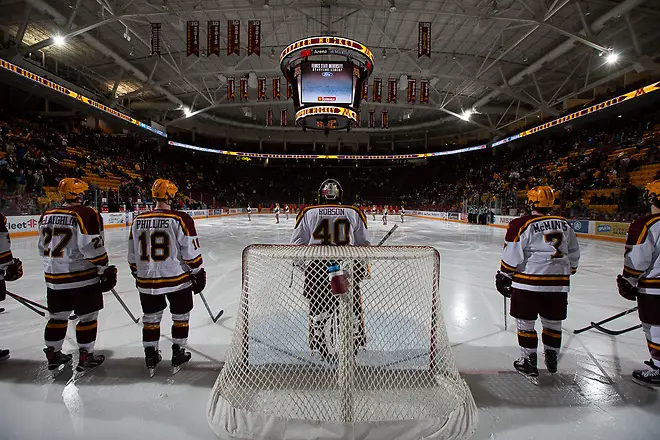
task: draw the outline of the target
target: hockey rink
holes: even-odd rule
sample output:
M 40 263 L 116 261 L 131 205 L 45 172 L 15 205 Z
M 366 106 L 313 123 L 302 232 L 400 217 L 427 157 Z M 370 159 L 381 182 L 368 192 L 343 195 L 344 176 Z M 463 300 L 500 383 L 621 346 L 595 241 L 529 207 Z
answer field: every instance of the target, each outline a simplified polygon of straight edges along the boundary
M 635 306 L 617 295 L 615 278 L 622 268 L 623 244 L 580 239 L 582 256 L 578 273 L 573 278 L 558 374 L 550 377 L 540 359 L 539 385 L 534 385 L 513 370 L 512 363 L 519 355 L 513 318 L 505 332 L 503 324 L 503 298 L 495 289 L 494 275 L 498 269 L 504 229 L 407 217 L 403 225 L 398 216 L 391 216 L 388 227 L 368 216 L 371 241 L 376 244 L 395 223 L 399 224 L 388 245 L 433 245 L 441 254 L 441 303 L 448 334 L 461 374 L 469 386 L 479 409 L 479 425 L 474 440 L 657 439 L 660 410 L 659 392 L 632 383 L 630 373 L 650 357 L 641 329 L 615 337 L 592 331 L 573 336 L 573 330 Z M 0 305 L 7 310 L 0 315 L 0 347 L 11 349 L 11 359 L 0 364 L 0 393 L 3 402 L 0 414 L 0 439 L 175 439 L 216 439 L 206 422 L 206 404 L 230 344 L 240 296 L 242 249 L 252 243 L 288 243 L 294 223 L 293 216 L 277 225 L 272 215 L 254 215 L 250 223 L 244 215 L 196 221 L 208 277 L 205 295 L 214 313 L 224 308 L 224 316 L 214 325 L 198 297 L 190 321 L 189 349 L 194 357 L 175 377 L 169 371 L 171 321 L 168 312 L 163 315 L 161 349 L 164 358 L 154 378 L 149 378 L 144 364 L 140 325 L 134 324 L 111 293 L 105 294 L 105 307 L 99 315 L 99 333 L 96 350 L 108 357 L 101 367 L 74 382 L 66 371 L 54 380 L 48 372 L 42 351 L 45 320 L 9 297 Z M 24 278 L 8 285 L 8 290 L 45 305 L 45 289 L 41 258 L 37 255 L 36 237 L 13 239 L 13 254 L 24 261 Z M 140 315 L 139 299 L 126 262 L 128 229 L 123 228 L 106 230 L 106 245 L 111 261 L 120 271 L 116 290 L 136 316 Z M 620 329 L 638 324 L 636 313 L 607 324 L 609 328 Z M 63 351 L 75 352 L 75 324 L 71 322 Z

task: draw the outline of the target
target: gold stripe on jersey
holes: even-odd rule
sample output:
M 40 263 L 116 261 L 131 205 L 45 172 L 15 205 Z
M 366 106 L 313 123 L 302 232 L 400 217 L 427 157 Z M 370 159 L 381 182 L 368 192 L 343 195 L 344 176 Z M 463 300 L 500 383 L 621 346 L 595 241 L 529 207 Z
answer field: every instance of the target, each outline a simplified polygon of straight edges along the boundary
M 134 222 L 139 219 L 149 218 L 164 217 L 171 218 L 177 220 L 181 226 L 186 236 L 190 236 L 190 233 L 184 221 L 180 216 L 173 214 L 157 212 L 151 213 L 146 213 L 138 215 L 133 221 Z
M 137 280 L 138 283 L 151 284 L 159 284 L 179 281 L 186 280 L 190 277 L 188 273 L 183 274 L 175 277 L 163 278 L 149 279 L 151 278 L 142 278 L 138 277 Z
M 84 235 L 88 235 L 88 233 L 81 216 L 76 213 L 72 211 L 60 209 L 50 209 L 52 210 L 47 210 L 42 216 L 53 214 L 69 215 L 77 218 L 79 226 L 81 230 Z
M 572 268 L 571 269 L 571 275 L 575 275 L 577 272 L 578 268 L 576 267 Z
M 648 232 L 652 226 L 656 223 L 660 221 L 660 217 L 654 217 L 649 220 L 644 226 L 637 240 L 636 244 L 638 245 L 644 243 L 648 235 Z
M 660 278 L 640 278 L 638 282 L 638 287 L 643 287 L 660 288 Z
M 65 280 L 79 277 L 87 275 L 98 275 L 98 271 L 97 268 L 94 268 L 86 270 L 77 272 L 73 272 L 64 274 L 53 274 L 45 273 L 46 281 L 53 280 Z
M 518 273 L 513 276 L 517 279 L 522 279 L 538 281 L 568 281 L 571 279 L 567 274 L 566 276 L 562 275 L 533 275 Z
M 501 261 L 501 269 L 503 272 L 510 273 L 515 272 L 516 268 L 507 264 L 502 260 Z
M 518 232 L 514 240 L 514 242 L 516 242 L 520 241 L 520 237 L 523 232 L 533 223 L 538 221 L 555 220 L 564 220 L 565 222 L 565 218 L 560 216 L 539 216 L 541 217 L 536 217 L 529 220 L 524 223 L 518 231 Z
M 652 342 L 647 339 L 647 343 L 648 347 L 655 350 L 659 350 L 660 352 L 660 345 Z
M 202 262 L 202 255 L 199 255 L 199 256 L 191 260 L 184 260 L 185 263 L 190 266 L 190 265 L 200 263 Z
M 107 253 L 103 253 L 103 254 L 97 257 L 89 259 L 86 260 L 91 263 L 96 264 L 103 262 L 105 259 L 106 263 L 108 261 L 108 257 Z
M 645 271 L 640 271 L 624 266 L 623 271 L 624 278 L 625 277 L 632 277 L 637 278 L 642 275 Z
M 359 215 L 365 226 L 365 228 L 368 228 L 365 214 L 357 207 L 352 205 L 343 205 L 329 204 L 327 205 L 316 205 L 305 207 L 298 215 L 296 219 L 296 223 L 293 229 L 297 228 L 300 222 L 303 218 L 305 213 L 312 209 L 317 208 L 346 208 L 355 210 Z
M 13 260 L 13 255 L 11 250 L 7 251 L 7 252 L 0 254 L 0 264 L 10 262 Z

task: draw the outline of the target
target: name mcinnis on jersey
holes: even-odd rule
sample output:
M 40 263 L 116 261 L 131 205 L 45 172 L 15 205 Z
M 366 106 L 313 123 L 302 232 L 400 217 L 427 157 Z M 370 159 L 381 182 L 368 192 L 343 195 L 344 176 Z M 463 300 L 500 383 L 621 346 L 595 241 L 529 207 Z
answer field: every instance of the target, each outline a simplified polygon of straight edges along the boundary
M 341 215 L 341 216 L 345 215 L 345 211 L 344 208 L 319 208 L 319 214 L 322 215 L 326 216 Z
M 545 220 L 547 221 L 533 223 L 532 228 L 533 232 L 538 233 L 551 230 L 559 230 L 568 231 L 568 225 L 566 222 L 558 220 Z
M 66 215 L 50 215 L 41 220 L 41 225 L 56 225 L 73 226 L 77 224 L 77 218 L 72 216 Z
M 155 218 L 151 219 L 136 219 L 135 224 L 137 229 L 165 229 L 169 228 L 169 220 L 160 218 Z

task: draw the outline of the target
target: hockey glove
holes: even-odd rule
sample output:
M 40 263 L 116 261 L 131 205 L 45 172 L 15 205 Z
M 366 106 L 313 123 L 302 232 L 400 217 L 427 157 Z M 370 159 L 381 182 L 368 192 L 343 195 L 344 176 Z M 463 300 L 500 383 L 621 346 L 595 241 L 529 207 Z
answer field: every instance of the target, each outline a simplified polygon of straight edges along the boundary
M 19 279 L 23 276 L 23 266 L 21 260 L 17 258 L 14 258 L 11 264 L 5 271 L 4 279 L 7 281 L 15 281 Z
M 509 298 L 511 297 L 512 285 L 512 279 L 501 272 L 499 270 L 496 275 L 496 288 L 504 297 Z
M 633 285 L 621 275 L 618 275 L 616 280 L 619 294 L 624 298 L 631 301 L 636 301 L 637 293 L 637 288 Z
M 100 287 L 102 292 L 107 292 L 112 290 L 116 286 L 117 282 L 117 268 L 113 265 L 109 265 L 100 276 Z
M 198 294 L 202 292 L 206 285 L 206 273 L 203 267 L 198 272 L 189 274 L 191 278 L 192 284 L 192 289 L 194 294 Z

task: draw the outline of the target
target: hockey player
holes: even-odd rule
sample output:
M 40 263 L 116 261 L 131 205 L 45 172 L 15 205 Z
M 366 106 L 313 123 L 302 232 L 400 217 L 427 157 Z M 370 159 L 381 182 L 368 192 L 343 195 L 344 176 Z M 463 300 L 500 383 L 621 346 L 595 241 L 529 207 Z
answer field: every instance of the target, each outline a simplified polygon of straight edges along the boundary
M 562 217 L 548 215 L 554 203 L 554 191 L 548 186 L 539 186 L 528 191 L 527 202 L 531 215 L 525 215 L 510 222 L 506 234 L 500 269 L 496 276 L 496 288 L 503 296 L 511 298 L 510 315 L 516 318 L 518 341 L 521 348 L 522 357 L 514 362 L 515 369 L 526 376 L 534 377 L 538 376 L 537 361 L 537 334 L 535 330 L 536 318 L 540 315 L 543 328 L 542 337 L 545 355 L 545 363 L 549 372 L 553 373 L 557 371 L 558 356 L 561 346 L 562 322 L 567 316 L 567 303 L 570 275 L 576 272 L 580 256 L 577 238 L 570 224 Z
M 646 197 L 651 207 L 651 214 L 638 219 L 630 225 L 625 246 L 623 275 L 617 277 L 618 290 L 621 296 L 632 301 L 637 301 L 639 316 L 652 360 L 644 362 L 650 368 L 633 371 L 632 377 L 635 382 L 645 385 L 660 386 L 660 225 L 660 179 L 646 185 Z
M 252 221 L 251 220 L 252 209 L 250 205 L 247 206 L 248 221 Z
M 277 203 L 274 209 L 275 216 L 276 220 L 276 224 L 279 224 L 279 219 L 280 207 L 279 203 Z
M 79 360 L 76 370 L 82 372 L 101 365 L 106 357 L 94 354 L 98 325 L 97 320 L 99 311 L 103 308 L 103 293 L 113 289 L 117 281 L 117 267 L 108 265 L 109 260 L 104 245 L 103 217 L 94 209 L 83 205 L 88 184 L 76 178 L 66 178 L 60 181 L 58 189 L 64 200 L 63 207 L 46 210 L 41 217 L 38 224 L 40 236 L 37 249 L 44 260 L 45 278 L 47 289 L 47 302 L 49 317 L 44 334 L 46 348 L 44 350 L 48 363 L 48 368 L 54 375 L 62 371 L 72 359 L 71 354 L 63 354 L 61 350 L 67 331 L 69 316 L 74 310 L 79 320 L 76 326 L 76 337 L 79 349 Z
M 354 206 L 340 205 L 343 193 L 339 183 L 333 179 L 327 179 L 321 185 L 319 192 L 319 205 L 306 207 L 298 214 L 290 244 L 301 245 L 323 245 L 342 246 L 346 245 L 359 246 L 370 245 L 367 232 L 366 218 L 363 212 Z M 328 346 L 325 341 L 325 331 L 333 322 L 332 317 L 337 307 L 337 299 L 332 295 L 328 278 L 329 261 L 315 261 L 304 268 L 305 276 L 304 295 L 310 302 L 310 348 L 314 351 L 319 351 L 324 360 L 329 358 Z M 353 262 L 354 290 L 354 332 L 356 349 L 366 344 L 359 289 L 359 281 L 367 276 L 368 270 L 362 262 Z
M 387 225 L 388 215 L 388 207 L 387 205 L 383 207 L 382 216 L 383 225 Z
M 373 205 L 372 209 L 372 213 L 373 219 L 371 219 L 375 222 L 376 221 L 377 209 L 376 205 Z
M 403 206 L 401 206 L 400 209 L 399 213 L 400 213 L 401 218 L 401 222 L 404 223 L 405 210 Z
M 23 274 L 22 262 L 19 258 L 14 258 L 11 249 L 11 242 L 7 227 L 7 220 L 5 216 L 0 213 L 0 302 L 6 300 L 6 281 L 14 281 L 20 279 Z M 0 349 L 0 362 L 9 359 L 10 355 L 10 351 L 6 349 Z
M 176 185 L 166 179 L 157 179 L 152 186 L 152 196 L 156 202 L 155 210 L 138 215 L 134 220 L 129 234 L 128 261 L 132 273 L 135 278 L 143 313 L 143 342 L 146 366 L 152 377 L 158 364 L 162 359 L 159 351 L 160 327 L 163 313 L 168 301 L 172 318 L 171 336 L 173 341 L 171 364 L 174 373 L 178 372 L 180 366 L 191 359 L 191 353 L 185 350 L 189 333 L 189 324 L 190 312 L 193 307 L 193 295 L 202 292 L 206 284 L 206 273 L 202 265 L 202 257 L 194 221 L 186 212 L 171 210 L 177 191 Z
M 288 203 L 286 206 L 285 204 L 285 208 L 286 220 L 289 220 L 289 216 L 290 210 Z

